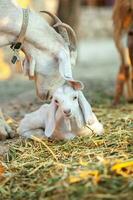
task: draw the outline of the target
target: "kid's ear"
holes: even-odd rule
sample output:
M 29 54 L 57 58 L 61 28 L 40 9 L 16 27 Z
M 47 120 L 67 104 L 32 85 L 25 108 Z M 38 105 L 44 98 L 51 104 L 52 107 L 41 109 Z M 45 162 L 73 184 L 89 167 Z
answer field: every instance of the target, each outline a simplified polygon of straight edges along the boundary
M 92 110 L 90 105 L 81 91 L 79 91 L 79 105 L 81 109 L 81 111 L 83 115 L 85 123 L 86 125 L 92 118 Z
M 45 133 L 46 137 L 51 137 L 53 133 L 55 128 L 55 122 L 56 124 L 55 119 L 55 117 L 57 109 L 57 105 L 55 103 L 53 99 L 50 105 L 50 111 L 49 111 L 47 120 L 45 129 Z
M 69 84 L 76 90 L 83 90 L 84 88 L 84 84 L 82 82 L 74 80 L 68 80 Z

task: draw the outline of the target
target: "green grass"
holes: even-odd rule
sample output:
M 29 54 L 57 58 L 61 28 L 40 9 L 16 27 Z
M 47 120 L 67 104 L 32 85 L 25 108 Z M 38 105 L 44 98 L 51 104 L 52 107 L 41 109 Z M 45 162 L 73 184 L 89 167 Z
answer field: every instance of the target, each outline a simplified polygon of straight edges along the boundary
M 10 142 L 9 152 L 3 162 L 6 169 L 2 179 L 1 178 L 0 193 L 0 199 L 25 200 L 44 200 L 42 199 L 51 200 L 78 200 L 117 199 L 115 200 L 124 199 L 129 200 L 133 198 L 133 165 L 121 168 L 118 170 L 113 170 L 112 167 L 117 163 L 133 161 L 133 109 L 132 105 L 124 104 L 126 105 L 121 105 L 117 108 L 111 108 L 108 103 L 100 105 L 97 103 L 94 109 L 98 117 L 102 122 L 104 124 L 105 132 L 103 136 L 96 137 L 94 134 L 87 137 L 78 137 L 71 141 L 49 141 L 45 140 L 41 141 L 34 141 L 32 140 L 26 141 L 19 139 L 14 142 L 15 143 Z

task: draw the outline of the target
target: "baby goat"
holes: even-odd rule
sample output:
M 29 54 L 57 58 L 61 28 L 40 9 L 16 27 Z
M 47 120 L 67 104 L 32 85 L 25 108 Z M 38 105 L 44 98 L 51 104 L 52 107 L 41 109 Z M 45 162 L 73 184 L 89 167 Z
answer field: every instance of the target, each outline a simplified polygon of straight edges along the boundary
M 92 132 L 97 133 L 95 134 L 99 135 L 103 134 L 103 126 L 98 120 L 95 115 L 92 111 L 90 104 L 89 104 L 81 91 L 73 89 L 70 85 L 64 84 L 64 85 L 57 89 L 53 96 L 52 101 L 50 104 L 44 104 L 44 105 L 40 107 L 40 109 L 32 113 L 26 115 L 22 121 L 21 122 L 19 128 L 19 132 L 21 136 L 29 138 L 33 135 L 35 136 L 39 136 L 50 137 L 56 139 L 71 139 L 75 137 L 76 136 L 83 136 L 88 135 Z

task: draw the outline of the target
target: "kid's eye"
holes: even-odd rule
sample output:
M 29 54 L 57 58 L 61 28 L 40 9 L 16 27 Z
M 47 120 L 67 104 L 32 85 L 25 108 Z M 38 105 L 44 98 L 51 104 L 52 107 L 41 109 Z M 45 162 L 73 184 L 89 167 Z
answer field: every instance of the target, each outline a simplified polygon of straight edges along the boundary
M 77 96 L 73 97 L 73 100 L 76 100 L 77 98 Z
M 59 102 L 59 101 L 55 99 L 55 103 L 58 104 Z

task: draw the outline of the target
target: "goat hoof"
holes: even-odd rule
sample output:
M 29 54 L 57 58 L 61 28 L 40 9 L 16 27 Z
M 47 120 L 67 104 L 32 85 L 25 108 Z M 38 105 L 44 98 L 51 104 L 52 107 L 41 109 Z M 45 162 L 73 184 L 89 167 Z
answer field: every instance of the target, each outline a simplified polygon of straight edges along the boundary
M 10 127 L 5 121 L 6 120 L 0 119 L 0 140 L 6 140 L 8 138 L 13 138 L 14 136 L 14 135 L 11 128 Z
M 131 100 L 128 100 L 128 103 L 132 104 L 133 103 L 133 99 L 129 99 Z
M 114 108 L 118 106 L 120 102 L 121 101 L 117 101 L 115 100 L 111 103 L 111 107 Z

